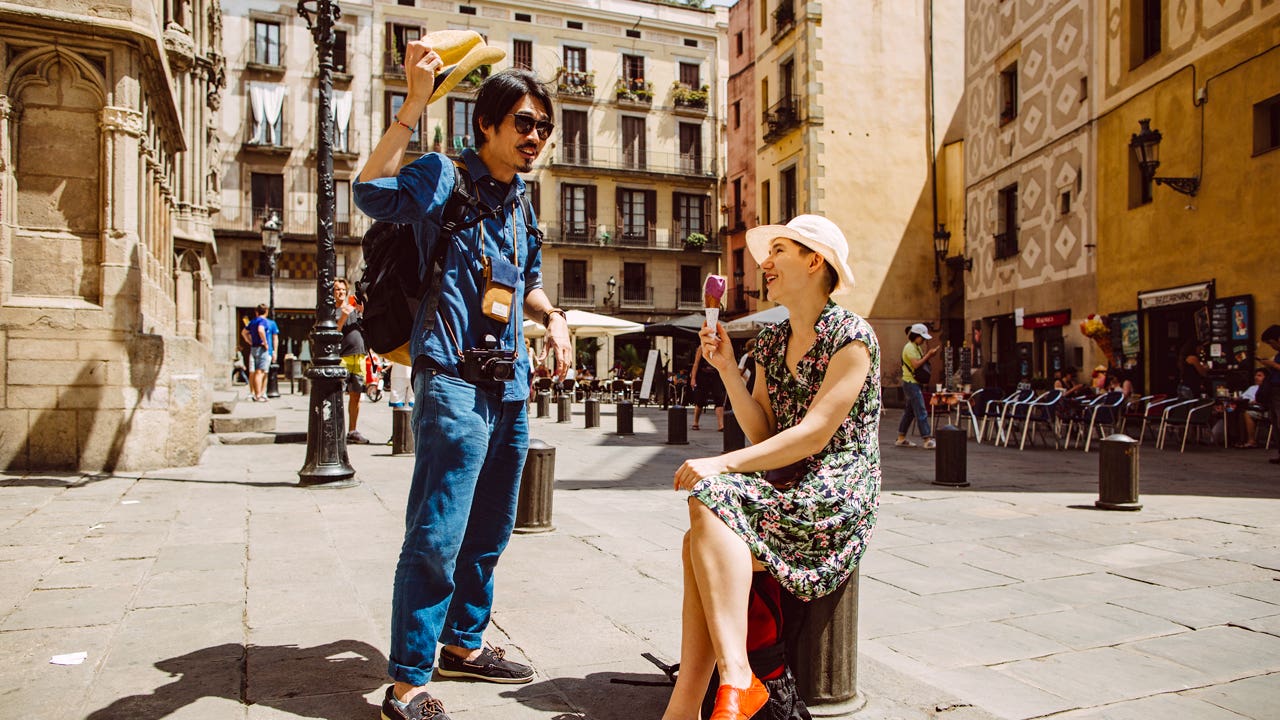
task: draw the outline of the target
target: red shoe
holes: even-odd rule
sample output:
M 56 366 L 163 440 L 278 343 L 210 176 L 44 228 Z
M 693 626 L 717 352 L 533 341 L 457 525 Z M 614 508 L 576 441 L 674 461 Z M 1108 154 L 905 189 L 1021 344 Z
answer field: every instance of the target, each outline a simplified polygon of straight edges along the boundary
M 749 720 L 768 702 L 769 692 L 756 676 L 752 675 L 749 687 L 745 689 L 736 688 L 728 685 L 720 685 L 716 694 L 716 700 L 710 720 Z

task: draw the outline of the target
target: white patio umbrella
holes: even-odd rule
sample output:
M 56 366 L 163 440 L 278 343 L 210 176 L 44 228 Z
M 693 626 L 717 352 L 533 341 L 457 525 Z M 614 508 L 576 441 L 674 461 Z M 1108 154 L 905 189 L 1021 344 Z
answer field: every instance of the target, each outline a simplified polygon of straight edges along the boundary
M 781 322 L 789 318 L 789 312 L 785 306 L 779 305 L 738 318 L 725 324 L 726 330 L 731 334 L 753 334 L 759 332 L 764 326 Z
M 566 315 L 572 345 L 580 337 L 611 337 L 617 335 L 643 331 L 645 325 L 621 319 L 580 310 L 567 310 Z M 524 333 L 527 338 L 542 338 L 545 334 L 545 327 L 539 323 L 526 319 L 523 324 Z M 607 350 L 606 367 L 612 367 L 613 357 L 612 343 L 604 343 Z

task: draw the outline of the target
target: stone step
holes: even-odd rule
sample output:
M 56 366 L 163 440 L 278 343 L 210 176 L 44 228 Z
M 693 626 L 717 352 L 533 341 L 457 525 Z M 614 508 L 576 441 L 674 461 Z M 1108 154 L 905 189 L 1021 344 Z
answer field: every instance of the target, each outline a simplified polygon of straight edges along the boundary
M 276 434 L 267 432 L 228 432 L 226 433 L 214 434 L 210 436 L 212 442 L 224 445 L 268 445 L 276 443 Z
M 253 412 L 246 408 L 238 407 L 234 413 L 222 415 L 214 415 L 211 419 L 211 428 L 213 433 L 218 434 L 253 432 L 271 433 L 276 429 L 276 417 L 274 413 L 266 412 Z

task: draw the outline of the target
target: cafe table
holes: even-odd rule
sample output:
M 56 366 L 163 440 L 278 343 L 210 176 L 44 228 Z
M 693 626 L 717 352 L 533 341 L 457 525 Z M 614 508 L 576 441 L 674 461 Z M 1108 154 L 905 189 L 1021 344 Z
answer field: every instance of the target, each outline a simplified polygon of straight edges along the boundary
M 970 392 L 944 390 L 932 393 L 929 398 L 930 412 L 930 425 L 936 428 L 935 416 L 941 411 L 946 414 L 947 421 L 952 422 L 951 417 L 953 412 L 956 416 L 954 423 L 959 423 L 962 416 L 961 409 L 967 409 L 969 420 L 973 430 L 973 437 L 977 438 L 977 424 L 969 402 Z

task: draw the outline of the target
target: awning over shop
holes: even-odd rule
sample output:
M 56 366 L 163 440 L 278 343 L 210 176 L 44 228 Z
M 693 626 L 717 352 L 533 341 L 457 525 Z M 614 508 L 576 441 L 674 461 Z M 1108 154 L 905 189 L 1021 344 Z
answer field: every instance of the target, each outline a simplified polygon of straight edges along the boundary
M 1187 303 L 1208 303 L 1212 294 L 1213 280 L 1182 286 L 1138 293 L 1139 309 L 1149 309 Z

